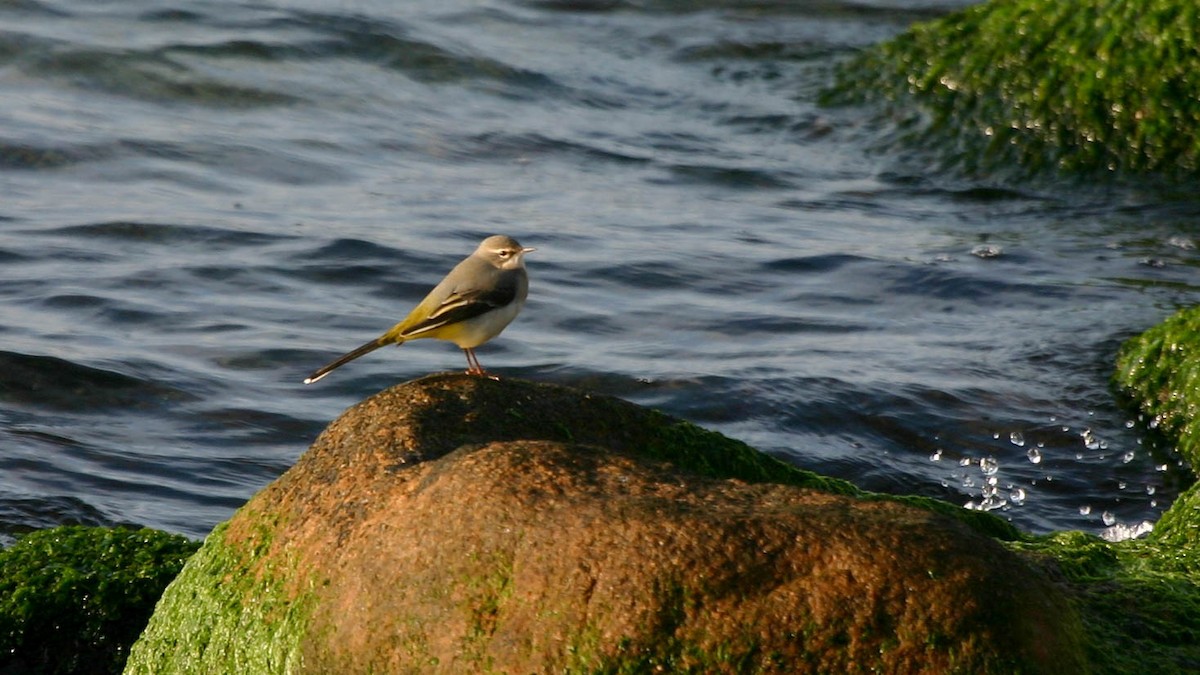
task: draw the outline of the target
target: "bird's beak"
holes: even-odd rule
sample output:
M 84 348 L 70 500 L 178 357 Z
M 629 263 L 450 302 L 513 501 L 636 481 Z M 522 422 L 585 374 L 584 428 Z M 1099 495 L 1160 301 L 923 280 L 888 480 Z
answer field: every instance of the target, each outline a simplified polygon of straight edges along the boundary
M 522 249 L 522 253 L 528 253 L 533 252 L 537 250 L 537 248 L 533 247 L 523 247 Z

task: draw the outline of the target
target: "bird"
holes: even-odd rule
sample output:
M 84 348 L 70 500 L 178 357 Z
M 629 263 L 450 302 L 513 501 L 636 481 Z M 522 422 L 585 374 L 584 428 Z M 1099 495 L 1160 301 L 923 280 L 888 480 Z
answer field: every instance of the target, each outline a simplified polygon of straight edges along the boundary
M 515 318 L 524 305 L 528 290 L 528 279 L 524 261 L 525 255 L 537 249 L 524 247 L 513 238 L 505 235 L 492 235 L 483 240 L 473 253 L 456 265 L 405 318 L 377 338 L 343 355 L 315 371 L 304 380 L 305 385 L 315 383 L 340 366 L 389 344 L 401 345 L 407 341 L 424 338 L 434 338 L 452 342 L 465 352 L 469 375 L 488 376 L 473 350 L 500 334 Z

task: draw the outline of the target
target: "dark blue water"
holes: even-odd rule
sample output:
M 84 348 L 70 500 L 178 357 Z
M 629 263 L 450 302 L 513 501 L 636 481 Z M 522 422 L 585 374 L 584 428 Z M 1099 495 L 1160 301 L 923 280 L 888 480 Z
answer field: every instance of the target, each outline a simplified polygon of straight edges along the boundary
M 478 351 L 484 364 L 498 373 L 610 393 L 693 420 L 801 465 L 878 490 L 931 495 L 997 512 L 1029 530 L 1137 526 L 1168 508 L 1186 474 L 1169 448 L 1153 450 L 1136 421 L 1115 403 L 1107 383 L 1118 344 L 1197 298 L 1199 200 L 1189 195 L 1131 186 L 1019 185 L 939 175 L 917 159 L 872 149 L 888 134 L 862 109 L 824 109 L 815 102 L 836 61 L 960 3 L 854 2 L 275 2 L 22 2 L 0 5 L 0 533 L 64 523 L 138 523 L 199 537 L 290 466 L 327 423 L 352 403 L 398 381 L 466 366 L 456 347 L 428 340 L 374 353 L 310 387 L 299 383 L 310 370 L 388 328 L 486 234 L 506 233 L 539 250 L 528 258 L 532 285 L 527 309 L 503 336 Z

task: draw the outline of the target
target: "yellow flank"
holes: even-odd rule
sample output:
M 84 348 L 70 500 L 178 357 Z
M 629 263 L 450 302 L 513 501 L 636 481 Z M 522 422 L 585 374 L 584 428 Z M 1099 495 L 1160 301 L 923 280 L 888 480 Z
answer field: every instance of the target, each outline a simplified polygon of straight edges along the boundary
M 445 340 L 457 344 L 464 335 L 469 326 L 460 322 L 441 326 L 431 330 L 421 332 L 419 335 L 411 336 L 407 339 L 433 338 Z
M 418 306 L 410 315 L 387 331 L 381 339 L 385 343 L 395 343 L 400 344 L 408 340 L 430 338 L 440 339 L 457 343 L 458 339 L 463 336 L 464 331 L 467 327 L 460 322 L 422 331 L 414 335 L 405 335 L 412 328 L 412 324 L 420 323 L 414 317 L 425 317 L 430 311 L 424 311 L 423 306 Z
M 435 298 L 430 294 L 401 321 L 388 330 L 380 339 L 386 342 L 394 342 L 398 344 L 402 343 L 408 339 L 413 339 L 431 337 L 439 337 L 438 329 L 423 333 L 418 336 L 405 336 L 406 332 L 426 317 L 430 315 L 439 304 Z
M 486 375 L 473 350 L 501 333 L 520 311 L 525 301 L 528 283 L 522 256 L 536 249 L 523 247 L 510 237 L 495 235 L 484 240 L 474 252 L 460 263 L 402 320 L 379 337 L 342 356 L 311 374 L 304 382 L 311 385 L 336 368 L 388 344 L 401 344 L 410 340 L 432 338 L 451 342 L 464 350 L 468 363 L 468 374 Z

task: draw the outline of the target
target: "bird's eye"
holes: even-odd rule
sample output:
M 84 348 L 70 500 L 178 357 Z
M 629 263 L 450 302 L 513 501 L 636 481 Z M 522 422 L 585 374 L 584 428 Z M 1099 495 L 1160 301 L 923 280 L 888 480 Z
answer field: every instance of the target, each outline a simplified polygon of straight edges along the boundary
M 503 259 L 510 257 L 512 255 L 512 251 L 507 249 L 503 249 L 496 252 L 498 256 Z

